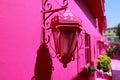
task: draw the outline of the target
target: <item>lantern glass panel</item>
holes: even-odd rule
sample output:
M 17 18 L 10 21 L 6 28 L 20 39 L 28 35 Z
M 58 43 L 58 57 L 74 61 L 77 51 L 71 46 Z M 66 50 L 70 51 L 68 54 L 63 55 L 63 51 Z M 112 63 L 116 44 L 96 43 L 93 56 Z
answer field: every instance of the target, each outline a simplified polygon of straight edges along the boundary
M 55 31 L 54 30 L 53 36 L 54 34 L 54 39 L 56 44 L 55 47 L 56 45 L 57 55 L 59 52 L 60 56 L 69 55 L 67 56 L 72 56 L 72 55 L 74 52 L 76 48 L 77 44 L 77 35 L 75 34 L 77 34 L 76 30 L 72 29 L 69 28 L 69 29 L 60 28 L 59 30 Z

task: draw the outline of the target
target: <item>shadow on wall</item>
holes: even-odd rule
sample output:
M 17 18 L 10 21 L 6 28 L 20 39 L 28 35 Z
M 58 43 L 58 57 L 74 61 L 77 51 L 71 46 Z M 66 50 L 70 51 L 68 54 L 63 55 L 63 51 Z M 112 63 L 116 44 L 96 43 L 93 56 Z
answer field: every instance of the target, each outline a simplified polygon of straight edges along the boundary
M 49 50 L 46 44 L 43 43 L 42 46 L 41 44 L 37 52 L 36 62 L 35 66 L 34 77 L 32 77 L 32 80 L 51 80 L 52 68 L 53 68 L 52 65 L 52 60 L 50 55 Z

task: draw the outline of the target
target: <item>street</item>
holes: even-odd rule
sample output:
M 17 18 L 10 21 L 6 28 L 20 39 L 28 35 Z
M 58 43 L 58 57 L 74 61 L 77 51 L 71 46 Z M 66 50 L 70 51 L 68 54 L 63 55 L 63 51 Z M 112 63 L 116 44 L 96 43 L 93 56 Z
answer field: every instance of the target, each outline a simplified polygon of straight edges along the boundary
M 112 73 L 112 80 L 120 80 L 120 60 L 114 59 L 111 60 Z

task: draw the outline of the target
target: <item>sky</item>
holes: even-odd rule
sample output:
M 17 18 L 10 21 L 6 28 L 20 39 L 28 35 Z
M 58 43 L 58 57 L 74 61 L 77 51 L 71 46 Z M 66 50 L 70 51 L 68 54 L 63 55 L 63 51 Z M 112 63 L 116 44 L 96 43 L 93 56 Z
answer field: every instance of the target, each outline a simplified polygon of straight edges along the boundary
M 109 28 L 117 26 L 120 22 L 120 0 L 105 0 L 105 14 L 107 18 L 107 27 Z

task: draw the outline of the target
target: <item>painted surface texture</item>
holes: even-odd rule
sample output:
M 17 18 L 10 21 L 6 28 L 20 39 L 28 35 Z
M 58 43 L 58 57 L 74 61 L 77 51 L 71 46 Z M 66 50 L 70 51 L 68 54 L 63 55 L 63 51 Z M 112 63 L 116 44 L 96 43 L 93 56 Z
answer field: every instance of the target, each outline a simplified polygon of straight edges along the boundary
M 28 1 L 30 0 L 0 0 L 0 80 L 31 80 L 31 78 L 33 75 L 34 71 L 34 67 L 36 55 L 36 52 L 39 46 L 40 42 L 40 26 L 41 28 L 40 8 L 41 2 L 38 0 L 34 1 L 32 0 Z
M 42 23 L 40 9 L 41 11 L 42 0 L 0 0 L 0 80 L 31 80 L 31 77 L 34 76 L 34 71 L 37 54 L 37 51 L 40 45 L 42 40 L 41 32 Z M 99 33 L 97 28 L 94 28 L 97 26 L 98 28 L 98 25 L 96 21 L 96 18 L 93 17 L 86 6 L 83 0 L 68 0 L 68 10 L 76 16 L 80 18 L 82 21 L 82 26 L 85 31 L 90 35 L 91 41 L 91 61 L 93 61 L 95 65 L 97 57 L 96 54 L 99 54 L 98 47 L 96 46 L 97 44 L 97 40 L 102 38 L 101 34 Z M 79 51 L 79 54 L 80 58 L 70 62 L 67 68 L 63 68 L 62 64 L 61 64 L 57 58 L 58 57 L 52 58 L 52 65 L 54 68 L 51 75 L 51 80 L 75 80 L 76 76 L 77 78 L 77 73 L 79 73 L 86 64 L 85 61 L 85 52 L 84 47 L 85 49 L 84 40 L 83 43 L 82 47 Z M 56 54 L 50 46 L 50 44 L 48 44 L 49 52 L 50 50 L 50 54 L 52 57 Z M 55 2 L 51 0 L 50 1 L 55 8 L 59 7 L 58 3 Z M 91 78 L 91 80 L 95 80 L 95 75 L 96 77 L 95 73 Z M 54 48 L 54 44 L 51 35 L 51 43 Z M 43 63 L 48 59 L 42 59 L 44 60 Z M 79 39 L 79 44 L 81 44 L 81 42 Z M 54 15 L 49 18 L 51 19 Z M 77 57 L 77 53 L 75 56 Z

